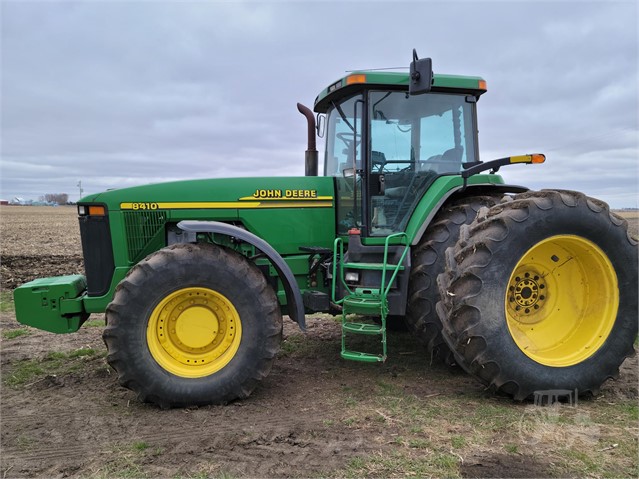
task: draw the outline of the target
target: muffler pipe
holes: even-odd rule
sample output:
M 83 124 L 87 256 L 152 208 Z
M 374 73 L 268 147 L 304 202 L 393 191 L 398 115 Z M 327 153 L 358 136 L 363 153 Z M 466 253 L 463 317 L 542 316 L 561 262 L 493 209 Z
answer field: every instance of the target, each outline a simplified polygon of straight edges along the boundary
M 297 107 L 300 113 L 306 117 L 308 126 L 307 143 L 307 149 L 305 153 L 305 176 L 318 176 L 318 151 L 316 148 L 316 139 L 315 134 L 316 126 L 315 117 L 312 111 L 307 107 L 297 102 Z

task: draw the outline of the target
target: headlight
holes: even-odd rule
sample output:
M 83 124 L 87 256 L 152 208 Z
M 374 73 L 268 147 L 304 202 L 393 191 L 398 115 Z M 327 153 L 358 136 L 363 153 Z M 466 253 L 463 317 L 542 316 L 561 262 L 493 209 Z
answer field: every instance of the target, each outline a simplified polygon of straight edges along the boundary
M 358 284 L 359 282 L 359 273 L 355 272 L 349 272 L 345 273 L 345 281 L 350 284 Z

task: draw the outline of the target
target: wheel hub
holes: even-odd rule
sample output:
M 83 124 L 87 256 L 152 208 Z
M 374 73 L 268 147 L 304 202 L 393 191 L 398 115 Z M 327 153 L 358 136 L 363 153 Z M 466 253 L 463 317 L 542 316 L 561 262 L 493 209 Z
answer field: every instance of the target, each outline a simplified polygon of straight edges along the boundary
M 562 367 L 577 364 L 589 357 L 604 344 L 615 322 L 619 299 L 619 291 L 615 270 L 607 256 L 596 244 L 582 237 L 571 235 L 558 235 L 547 238 L 532 246 L 518 261 L 510 278 L 505 296 L 506 321 L 513 340 L 522 352 L 539 363 L 555 367 Z
M 175 332 L 177 339 L 184 347 L 192 349 L 202 348 L 213 342 L 219 330 L 219 322 L 217 316 L 210 310 L 201 306 L 192 306 L 179 315 L 175 327 Z
M 541 308 L 546 298 L 545 292 L 546 286 L 545 282 L 541 274 L 534 272 L 528 271 L 514 277 L 509 286 L 509 294 L 508 294 L 510 306 L 520 315 L 528 315 Z
M 147 342 L 154 358 L 167 370 L 184 377 L 200 377 L 214 372 L 220 369 L 231 360 L 238 348 L 241 338 L 241 324 L 239 316 L 232 303 L 224 295 L 206 288 L 190 287 L 176 291 L 165 298 L 155 309 L 151 315 L 147 331 Z

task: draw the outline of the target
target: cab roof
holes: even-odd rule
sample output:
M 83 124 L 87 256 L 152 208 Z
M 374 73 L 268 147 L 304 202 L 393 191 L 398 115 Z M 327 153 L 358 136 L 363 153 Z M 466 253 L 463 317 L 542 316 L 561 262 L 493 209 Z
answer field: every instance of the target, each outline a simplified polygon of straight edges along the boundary
M 409 82 L 409 73 L 402 72 L 355 71 L 333 83 L 321 92 L 315 99 L 314 110 L 319 113 L 325 113 L 332 102 L 347 96 L 366 87 L 380 87 L 386 89 L 408 90 Z M 438 74 L 433 74 L 432 92 L 445 92 L 468 93 L 478 97 L 487 91 L 485 80 L 481 77 Z

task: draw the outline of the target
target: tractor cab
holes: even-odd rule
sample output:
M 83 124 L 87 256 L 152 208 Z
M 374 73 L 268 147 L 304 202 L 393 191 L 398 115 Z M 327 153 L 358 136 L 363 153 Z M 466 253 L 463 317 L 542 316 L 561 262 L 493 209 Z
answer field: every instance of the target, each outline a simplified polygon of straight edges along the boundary
M 344 235 L 352 228 L 358 228 L 364 237 L 384 236 L 404 231 L 417 204 L 434 181 L 442 175 L 458 175 L 465 169 L 479 162 L 477 136 L 476 103 L 480 95 L 486 91 L 485 81 L 478 77 L 465 77 L 434 74 L 432 86 L 427 94 L 409 94 L 409 74 L 392 72 L 356 72 L 331 85 L 317 97 L 314 111 L 326 114 L 326 146 L 324 162 L 324 175 L 334 177 L 336 185 L 337 221 L 338 234 Z
M 315 102 L 315 112 L 326 114 L 326 145 L 323 175 L 335 178 L 336 238 L 333 255 L 333 283 L 331 297 L 333 303 L 342 307 L 342 358 L 351 360 L 376 362 L 386 360 L 386 321 L 389 316 L 400 317 L 406 315 L 406 301 L 411 268 L 409 251 L 412 238 L 407 234 L 409 221 L 431 186 L 442 176 L 459 176 L 464 171 L 479 164 L 477 136 L 476 105 L 478 97 L 487 90 L 482 78 L 441 75 L 433 76 L 429 58 L 426 63 L 415 60 L 411 66 L 411 73 L 380 72 L 355 72 L 331 85 L 318 96 Z M 382 348 L 381 354 L 356 351 L 346 345 L 349 333 L 380 336 Z M 350 319 L 353 315 L 379 318 L 378 324 Z

